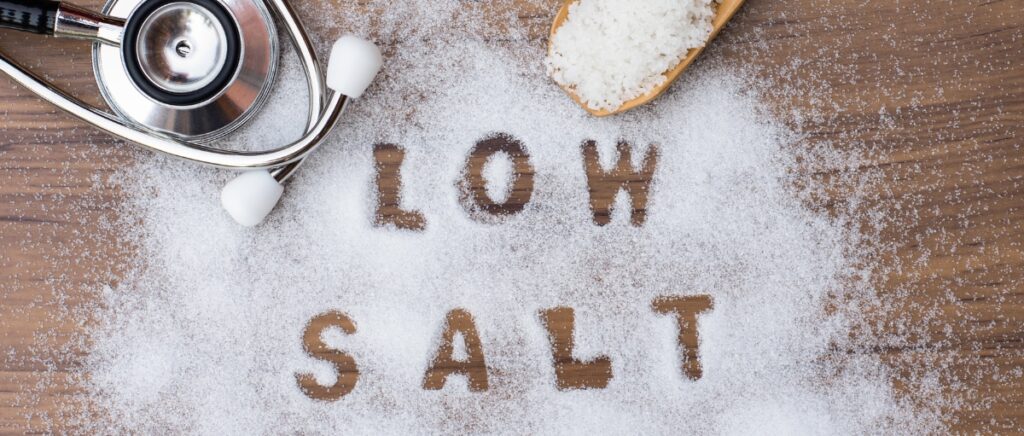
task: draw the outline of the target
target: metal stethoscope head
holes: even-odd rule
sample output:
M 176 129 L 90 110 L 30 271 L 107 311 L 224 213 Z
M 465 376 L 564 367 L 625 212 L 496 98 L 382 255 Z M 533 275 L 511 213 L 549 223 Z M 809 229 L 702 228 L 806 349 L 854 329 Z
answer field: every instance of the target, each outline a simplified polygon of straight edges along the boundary
M 40 97 L 92 125 L 126 141 L 179 158 L 221 168 L 245 171 L 225 186 L 220 201 L 234 219 L 245 226 L 257 225 L 274 207 L 283 191 L 282 184 L 323 140 L 337 122 L 349 99 L 359 97 L 372 81 L 382 65 L 381 53 L 373 43 L 351 36 L 342 37 L 333 46 L 326 75 L 322 74 L 311 41 L 286 0 L 109 0 L 101 14 L 71 4 L 47 0 L 0 0 L 0 26 L 36 33 L 93 40 L 94 68 L 99 88 L 113 114 L 97 109 L 75 98 L 35 74 L 0 51 L 0 70 Z M 309 114 L 303 136 L 292 143 L 271 150 L 255 152 L 219 149 L 206 144 L 231 132 L 250 119 L 266 99 L 276 75 L 278 52 L 277 32 L 267 6 L 287 29 L 306 73 L 309 92 Z

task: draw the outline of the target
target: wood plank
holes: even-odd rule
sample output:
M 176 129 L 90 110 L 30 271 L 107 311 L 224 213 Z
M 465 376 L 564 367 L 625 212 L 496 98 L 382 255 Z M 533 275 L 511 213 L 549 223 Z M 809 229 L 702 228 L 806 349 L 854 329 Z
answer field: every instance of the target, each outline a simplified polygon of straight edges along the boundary
M 933 2 L 903 2 L 887 0 L 750 0 L 695 67 L 734 68 L 773 82 L 761 95 L 780 116 L 807 134 L 808 145 L 823 141 L 863 154 L 867 163 L 857 171 L 879 173 L 886 182 L 859 207 L 892 217 L 878 238 L 895 247 L 882 263 L 903 266 L 881 277 L 880 292 L 898 306 L 877 315 L 884 329 L 909 320 L 926 322 L 927 333 L 915 347 L 878 346 L 849 352 L 877 354 L 897 371 L 938 362 L 949 363 L 974 392 L 959 409 L 950 411 L 949 425 L 956 431 L 1007 432 L 1024 430 L 1024 378 L 1014 373 L 1024 366 L 1024 157 L 1020 149 L 1024 129 L 1024 1 L 944 0 Z M 70 404 L 79 388 L 71 374 L 81 366 L 82 345 L 75 341 L 83 326 L 64 314 L 85 312 L 96 302 L 101 284 L 116 281 L 132 248 L 103 222 L 113 221 L 121 195 L 107 178 L 113 168 L 130 163 L 137 152 L 62 114 L 6 79 L 0 79 L 0 380 L 0 433 L 45 432 L 51 420 L 61 429 L 61 404 Z M 77 41 L 56 41 L 0 31 L 0 47 L 93 104 L 99 102 L 91 72 L 88 45 Z M 517 14 L 536 44 L 541 44 L 560 1 L 522 1 Z M 847 193 L 838 185 L 815 205 L 830 208 L 847 207 Z M 341 34 L 345 24 L 312 20 L 311 33 L 326 37 Z M 815 168 L 820 181 L 827 184 L 841 168 Z M 311 0 L 296 1 L 301 16 L 316 14 Z M 334 1 L 338 7 L 383 7 Z M 901 385 L 908 397 L 915 397 L 913 386 Z M 932 319 L 922 315 L 930 310 L 940 314 Z M 815 116 L 793 118 L 795 111 Z

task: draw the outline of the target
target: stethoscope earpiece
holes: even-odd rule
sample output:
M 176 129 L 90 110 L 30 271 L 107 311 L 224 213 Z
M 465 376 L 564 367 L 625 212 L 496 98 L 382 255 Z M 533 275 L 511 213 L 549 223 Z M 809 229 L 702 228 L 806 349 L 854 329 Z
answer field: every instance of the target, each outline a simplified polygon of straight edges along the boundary
M 221 205 L 236 222 L 244 226 L 250 227 L 260 224 L 275 207 L 284 191 L 283 187 L 267 170 L 255 170 L 242 173 L 227 183 L 221 192 Z
M 326 76 L 322 75 L 312 44 L 290 6 L 283 0 L 265 0 L 289 34 L 306 73 L 309 96 L 309 114 L 303 136 L 292 143 L 265 151 L 237 151 L 214 148 L 202 143 L 228 133 L 247 121 L 266 99 L 276 70 L 277 52 L 276 29 L 261 0 L 109 0 L 103 15 L 66 3 L 44 0 L 0 0 L 0 26 L 36 33 L 93 40 L 94 44 L 94 66 L 100 89 L 116 116 L 93 107 L 59 89 L 0 51 L 0 70 L 34 93 L 72 115 L 116 137 L 154 151 L 211 166 L 245 171 L 225 186 L 221 196 L 223 206 L 236 221 L 249 227 L 260 223 L 273 208 L 283 192 L 282 182 L 292 175 L 304 158 L 324 140 L 339 119 L 349 99 L 361 96 L 382 66 L 381 52 L 373 43 L 353 36 L 343 36 L 333 46 Z
M 360 38 L 348 35 L 340 38 L 334 44 L 330 55 L 326 80 L 327 86 L 334 91 L 359 99 L 372 82 L 382 66 L 383 60 L 380 50 L 375 44 Z
M 326 78 L 327 86 L 335 92 L 357 98 L 362 95 L 371 83 L 381 67 L 383 61 L 381 53 L 375 44 L 354 36 L 343 36 L 333 45 L 329 60 Z M 221 191 L 221 202 L 224 208 L 235 221 L 244 226 L 254 226 L 262 222 L 267 215 L 271 212 L 283 193 L 283 188 L 270 172 L 263 170 L 244 172 L 232 180 Z

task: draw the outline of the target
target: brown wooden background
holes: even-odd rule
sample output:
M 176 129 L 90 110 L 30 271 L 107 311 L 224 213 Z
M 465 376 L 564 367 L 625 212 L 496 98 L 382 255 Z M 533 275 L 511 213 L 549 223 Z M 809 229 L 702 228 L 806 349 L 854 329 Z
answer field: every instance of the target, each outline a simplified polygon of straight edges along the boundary
M 926 332 L 912 345 L 886 344 L 848 352 L 876 353 L 900 372 L 924 364 L 951 363 L 960 386 L 949 390 L 965 401 L 946 418 L 954 431 L 1024 432 L 1024 185 L 1024 0 L 750 0 L 699 63 L 721 63 L 773 81 L 761 94 L 780 115 L 809 134 L 809 143 L 825 140 L 869 156 L 867 165 L 846 171 L 878 172 L 886 182 L 859 209 L 877 210 L 891 217 L 881 239 L 895 249 L 879 263 L 902 266 L 879 278 L 880 291 L 890 307 L 878 315 L 883 330 L 905 321 L 920 322 Z M 132 162 L 135 152 L 45 104 L 5 78 L 0 78 L 0 433 L 46 431 L 45 422 L 63 422 L 57 411 L 78 389 L 69 374 L 82 364 L 75 312 L 88 310 L 98 296 L 83 290 L 116 280 L 131 249 L 107 225 L 120 198 L 106 179 L 112 168 Z M 0 47 L 62 86 L 96 103 L 87 42 L 45 40 L 0 30 Z M 560 2 L 552 0 L 546 4 L 524 1 L 518 16 L 537 44 L 544 44 L 547 27 Z M 821 201 L 827 207 L 845 206 L 843 191 L 837 188 Z M 314 0 L 299 0 L 300 15 L 314 17 Z M 331 34 L 343 25 L 312 25 L 312 33 Z M 917 394 L 912 383 L 896 385 L 912 398 Z M 817 176 L 826 179 L 838 169 L 824 168 Z M 794 117 L 792 109 L 815 116 Z

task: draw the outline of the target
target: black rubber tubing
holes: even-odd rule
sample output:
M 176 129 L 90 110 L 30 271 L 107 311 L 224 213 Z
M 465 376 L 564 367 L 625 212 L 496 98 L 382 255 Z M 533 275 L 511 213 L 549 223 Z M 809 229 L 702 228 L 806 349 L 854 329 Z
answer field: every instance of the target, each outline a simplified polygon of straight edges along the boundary
M 45 0 L 0 0 L 0 28 L 7 28 L 39 34 L 52 35 L 54 31 L 56 16 L 60 3 L 59 1 Z

